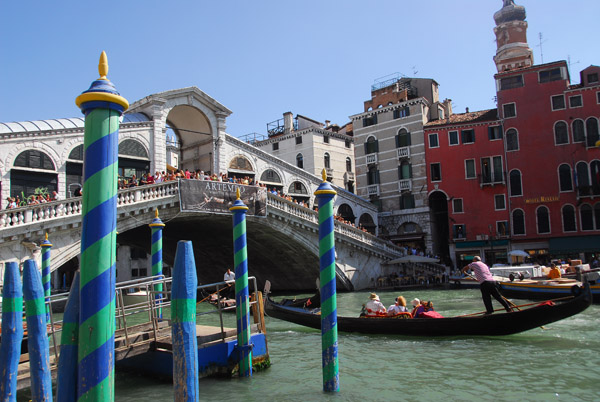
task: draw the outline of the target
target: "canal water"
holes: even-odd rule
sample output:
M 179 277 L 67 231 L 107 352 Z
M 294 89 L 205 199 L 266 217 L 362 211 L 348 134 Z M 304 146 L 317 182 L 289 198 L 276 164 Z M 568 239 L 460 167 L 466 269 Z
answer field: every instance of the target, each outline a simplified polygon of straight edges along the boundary
M 340 393 L 326 393 L 322 392 L 321 347 L 320 332 L 272 318 L 267 318 L 268 342 L 272 366 L 263 372 L 255 372 L 252 378 L 200 379 L 200 400 L 221 401 L 531 401 L 600 401 L 600 305 L 593 305 L 583 313 L 565 320 L 520 334 L 498 337 L 473 337 L 427 338 L 366 335 L 339 333 Z M 425 290 L 401 292 L 379 292 L 382 302 L 388 306 L 400 293 L 409 301 L 415 297 L 433 301 L 436 310 L 447 316 L 483 311 L 479 290 L 468 290 Z M 116 401 L 173 401 L 172 385 L 130 373 L 116 373 Z M 338 293 L 338 315 L 357 315 L 370 292 Z M 235 327 L 235 317 L 230 314 L 225 325 Z M 215 324 L 213 318 L 202 318 Z

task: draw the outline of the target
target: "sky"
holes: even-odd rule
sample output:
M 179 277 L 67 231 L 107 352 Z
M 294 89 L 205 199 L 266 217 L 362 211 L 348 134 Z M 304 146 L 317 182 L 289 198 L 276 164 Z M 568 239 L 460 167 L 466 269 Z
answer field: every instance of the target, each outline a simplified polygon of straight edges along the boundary
M 353 0 L 255 1 L 231 0 L 209 1 L 194 0 L 48 1 L 0 1 L 0 122 L 37 120 L 81 116 L 74 99 L 98 77 L 97 65 L 101 51 L 106 51 L 109 65 L 108 77 L 120 93 L 131 103 L 151 94 L 174 89 L 195 86 L 234 112 L 227 119 L 227 133 L 237 137 L 252 133 L 266 134 L 266 123 L 279 119 L 288 111 L 323 122 L 327 120 L 340 126 L 350 121 L 349 116 L 363 112 L 363 102 L 370 99 L 370 88 L 376 79 L 396 73 L 411 77 L 435 79 L 440 85 L 440 99 L 452 98 L 455 113 L 493 108 L 495 92 L 493 57 L 496 51 L 493 14 L 502 7 L 502 0 Z M 517 0 L 516 4 L 526 6 L 529 44 L 534 53 L 534 64 L 570 59 L 572 84 L 579 83 L 579 71 L 590 65 L 600 65 L 600 43 L 597 32 L 600 0 Z

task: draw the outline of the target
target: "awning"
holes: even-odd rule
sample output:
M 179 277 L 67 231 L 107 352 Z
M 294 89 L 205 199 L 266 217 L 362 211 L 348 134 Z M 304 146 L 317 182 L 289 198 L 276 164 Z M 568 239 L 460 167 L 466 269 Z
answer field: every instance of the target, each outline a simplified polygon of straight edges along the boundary
M 600 235 L 591 235 L 587 236 L 577 236 L 553 238 L 549 238 L 549 253 L 553 254 L 583 252 L 596 252 L 600 251 Z
M 473 241 L 455 242 L 455 249 L 471 248 L 486 247 L 490 247 L 490 242 L 487 240 L 480 241 Z M 503 239 L 499 240 L 493 240 L 491 245 L 494 247 L 499 246 L 505 246 L 509 243 L 507 239 Z
M 403 257 L 386 262 L 385 264 L 389 265 L 403 263 L 414 263 L 418 262 L 433 263 L 438 263 L 440 259 L 416 255 L 408 255 Z

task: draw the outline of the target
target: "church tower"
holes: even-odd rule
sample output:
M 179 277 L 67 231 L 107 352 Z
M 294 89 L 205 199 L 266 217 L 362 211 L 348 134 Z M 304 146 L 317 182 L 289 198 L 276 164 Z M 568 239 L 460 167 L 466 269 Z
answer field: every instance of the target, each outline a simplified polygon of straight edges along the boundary
M 526 33 L 528 25 L 525 20 L 526 16 L 525 7 L 514 4 L 514 0 L 503 0 L 503 7 L 493 15 L 496 25 L 494 32 L 496 36 L 497 50 L 494 60 L 499 73 L 518 68 L 529 67 L 533 65 L 533 53 L 528 44 Z

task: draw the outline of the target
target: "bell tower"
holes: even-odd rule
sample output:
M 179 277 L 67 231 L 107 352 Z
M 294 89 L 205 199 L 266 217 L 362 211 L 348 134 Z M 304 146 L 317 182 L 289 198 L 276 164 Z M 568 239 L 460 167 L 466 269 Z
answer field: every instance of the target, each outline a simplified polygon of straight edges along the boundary
M 498 72 L 503 72 L 518 68 L 528 67 L 533 65 L 533 53 L 527 42 L 527 37 L 526 33 L 528 25 L 525 20 L 526 16 L 525 7 L 514 4 L 514 0 L 503 0 L 503 7 L 493 15 L 496 25 L 494 32 L 496 36 L 497 50 L 494 59 Z

